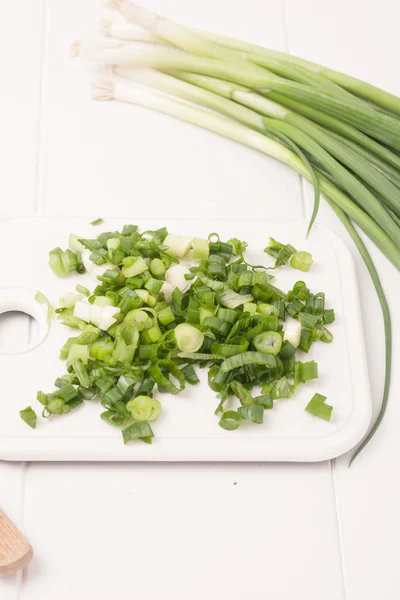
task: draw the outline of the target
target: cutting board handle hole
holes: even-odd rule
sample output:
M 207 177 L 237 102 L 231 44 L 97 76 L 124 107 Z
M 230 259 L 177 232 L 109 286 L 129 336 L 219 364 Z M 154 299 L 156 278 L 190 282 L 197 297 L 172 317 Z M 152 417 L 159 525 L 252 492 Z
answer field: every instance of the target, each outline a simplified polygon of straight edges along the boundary
M 35 292 L 24 288 L 10 288 L 6 289 L 0 289 L 0 354 L 22 354 L 30 351 L 37 347 L 43 342 L 47 335 L 49 327 L 46 322 L 46 313 L 45 308 L 37 303 L 34 299 Z

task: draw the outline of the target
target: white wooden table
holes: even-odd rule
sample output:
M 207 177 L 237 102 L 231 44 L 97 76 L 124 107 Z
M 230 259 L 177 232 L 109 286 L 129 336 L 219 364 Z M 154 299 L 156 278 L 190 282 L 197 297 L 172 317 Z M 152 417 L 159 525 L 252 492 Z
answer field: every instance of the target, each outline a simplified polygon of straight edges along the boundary
M 0 600 L 90 599 L 135 598 L 262 600 L 397 600 L 400 596 L 398 537 L 400 533 L 400 404 L 399 345 L 395 335 L 393 384 L 387 417 L 377 436 L 349 471 L 347 456 L 322 464 L 0 464 L 0 504 L 30 538 L 36 551 L 35 561 L 22 576 L 0 581 Z M 21 0 L 0 3 L 2 84 L 0 98 L 0 216 L 39 213 L 90 217 L 121 216 L 149 218 L 156 212 L 162 217 L 164 201 L 173 216 L 222 219 L 228 206 L 231 217 L 240 217 L 243 207 L 254 216 L 302 216 L 310 211 L 310 191 L 291 170 L 249 149 L 143 109 L 89 101 L 88 73 L 68 57 L 71 40 L 93 27 L 100 14 L 99 0 Z M 398 26 L 400 11 L 394 0 L 248 0 L 244 3 L 225 0 L 148 0 L 142 3 L 181 21 L 293 53 L 369 80 L 400 95 L 398 68 Z M 364 267 L 355 250 L 373 399 L 378 410 L 383 382 L 383 337 L 378 303 Z M 400 277 L 375 248 L 371 248 L 393 311 L 393 330 L 399 332 Z M 0 337 L 29 335 L 27 319 L 0 319 Z M 318 219 L 352 243 L 331 211 L 323 205 Z

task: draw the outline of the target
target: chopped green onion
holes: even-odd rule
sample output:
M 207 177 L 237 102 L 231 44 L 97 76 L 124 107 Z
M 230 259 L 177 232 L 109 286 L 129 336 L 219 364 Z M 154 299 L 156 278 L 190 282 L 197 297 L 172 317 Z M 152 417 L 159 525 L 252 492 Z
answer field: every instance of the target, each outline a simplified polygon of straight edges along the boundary
M 222 364 L 220 370 L 221 374 L 226 373 L 234 369 L 242 367 L 245 365 L 255 364 L 256 365 L 263 365 L 268 368 L 272 369 L 276 367 L 276 361 L 275 357 L 269 354 L 265 354 L 261 352 L 248 351 L 238 355 L 233 356 L 225 360 Z
M 141 336 L 144 343 L 147 344 L 152 344 L 159 341 L 162 337 L 162 333 L 158 325 L 159 324 L 157 324 L 152 327 L 142 332 Z
M 63 408 L 63 414 L 70 412 L 70 408 L 71 410 L 83 404 L 83 400 L 80 396 L 76 396 L 67 403 L 69 404 L 65 404 Z M 80 386 L 80 390 L 86 389 Z
M 231 244 L 222 242 L 219 240 L 215 242 L 210 241 L 209 249 L 211 254 L 218 255 L 222 258 L 227 262 L 230 258 L 232 254 L 233 249 Z
M 252 395 L 248 389 L 242 384 L 238 381 L 234 381 L 229 385 L 232 391 L 237 397 L 240 401 L 242 405 L 253 405 L 253 399 Z
M 199 379 L 196 373 L 192 364 L 187 365 L 181 369 L 183 374 L 184 374 L 185 379 L 189 384 L 194 385 L 198 383 Z
M 62 412 L 69 412 L 67 407 L 66 411 L 64 411 L 64 409 L 66 405 L 64 401 L 60 398 L 55 398 L 48 403 L 46 407 L 47 411 L 51 414 L 56 415 L 60 415 L 64 413 Z
M 327 421 L 330 421 L 332 412 L 333 411 L 333 407 L 325 403 L 326 397 L 320 394 L 316 393 L 307 405 L 305 410 L 314 416 L 321 418 Z
M 131 224 L 126 224 L 128 225 L 124 225 L 121 232 L 123 236 L 129 236 L 136 233 L 139 226 Z
M 161 290 L 163 283 L 163 282 L 157 279 L 153 278 L 149 278 L 145 284 L 145 289 L 146 289 L 152 294 L 153 294 L 157 295 Z
M 310 361 L 306 363 L 297 362 L 295 370 L 295 377 L 296 381 L 303 382 L 313 379 L 318 378 L 318 364 L 314 361 Z
M 107 296 L 95 296 L 93 304 L 103 307 L 108 306 L 115 306 L 113 299 Z
M 196 261 L 197 260 L 207 259 L 209 255 L 209 242 L 210 241 L 199 238 L 193 238 L 193 257 Z
M 152 422 L 158 419 L 161 413 L 162 409 L 161 405 L 159 401 L 149 396 L 140 395 L 128 401 L 126 405 L 126 409 L 130 412 L 133 418 L 137 421 L 143 421 Z
M 292 347 L 297 348 L 301 341 L 302 330 L 302 326 L 300 322 L 295 320 L 289 320 L 284 325 L 284 340 L 291 344 Z
M 69 247 L 72 251 L 81 253 L 85 250 L 85 246 L 79 242 L 80 238 L 74 234 L 71 233 L 69 237 Z
M 132 363 L 134 359 L 138 341 L 139 341 L 139 334 L 136 329 L 136 341 L 132 343 L 127 343 L 122 337 L 118 337 L 116 340 L 112 355 L 115 362 L 120 362 L 126 364 Z
M 330 324 L 334 322 L 335 318 L 335 314 L 333 309 L 326 309 L 328 310 L 324 310 L 323 317 L 324 324 Z
M 237 429 L 243 420 L 262 424 L 264 410 L 272 408 L 274 399 L 291 397 L 300 383 L 318 377 L 318 368 L 315 362 L 302 363 L 296 360 L 296 344 L 305 351 L 316 341 L 331 342 L 332 336 L 325 325 L 334 320 L 333 310 L 325 307 L 325 295 L 320 292 L 313 294 L 301 280 L 287 293 L 270 284 L 272 277 L 264 266 L 253 267 L 243 257 L 247 244 L 234 238 L 225 243 L 216 233 L 206 239 L 194 238 L 194 252 L 201 261 L 189 271 L 171 254 L 186 253 L 192 241 L 181 236 L 168 236 L 166 228 L 139 233 L 137 226 L 125 226 L 121 232 L 105 232 L 93 239 L 72 238 L 71 245 L 77 248 L 79 243 L 90 252 L 90 260 L 100 265 L 108 261 L 116 266 L 104 270 L 92 294 L 81 285 L 76 289 L 84 295 L 67 294 L 61 299 L 58 317 L 62 322 L 82 330 L 80 334 L 69 338 L 60 351 L 60 358 L 66 359 L 68 372 L 55 381 L 56 390 L 49 394 L 38 392 L 38 401 L 44 406 L 43 417 L 66 414 L 87 400 L 98 397 L 105 410 L 101 415 L 101 419 L 123 429 L 123 440 L 138 439 L 150 443 L 153 436 L 149 424 L 161 414 L 161 404 L 151 396 L 155 385 L 160 393 L 179 394 L 187 383 L 195 386 L 199 381 L 193 364 L 210 365 L 208 375 L 209 386 L 218 393 L 219 403 L 215 413 L 222 414 L 220 426 L 228 430 Z M 56 249 L 50 254 L 62 274 L 79 269 L 80 253 Z M 272 251 L 277 261 L 284 262 L 296 252 L 294 248 L 271 240 Z M 292 321 L 281 324 L 287 314 L 293 316 L 299 339 L 287 339 L 287 328 Z M 241 404 L 238 410 L 224 412 L 225 401 L 233 394 Z M 262 394 L 253 398 L 252 389 L 258 385 L 262 386 Z M 238 256 L 237 260 L 231 261 L 232 254 Z
M 312 329 L 316 327 L 317 326 L 321 326 L 322 324 L 322 317 L 319 315 L 315 315 L 303 312 L 298 313 L 298 318 L 301 324 L 301 326 L 307 328 Z
M 263 353 L 275 355 L 279 353 L 282 345 L 282 338 L 280 334 L 276 332 L 272 331 L 267 331 L 262 333 L 261 333 L 253 338 L 252 342 L 256 350 Z
M 188 253 L 192 246 L 192 238 L 188 238 L 186 237 L 173 234 L 168 234 L 164 241 L 164 245 L 167 246 L 167 253 L 175 257 L 179 258 L 183 258 Z
M 150 266 L 150 270 L 154 277 L 159 277 L 157 278 L 163 277 L 166 271 L 166 268 L 163 262 L 158 258 L 155 258 L 151 261 Z
M 226 336 L 228 333 L 231 327 L 230 323 L 218 317 L 212 316 L 205 318 L 202 325 L 202 329 L 205 331 L 209 330 L 215 334 L 221 336 Z
M 206 286 L 216 292 L 221 292 L 225 291 L 229 289 L 227 285 L 222 282 L 218 281 L 214 281 L 214 280 L 206 276 L 202 273 L 199 271 L 197 274 L 198 279 Z
M 324 327 L 321 327 L 320 330 L 319 340 L 322 342 L 327 343 L 331 343 L 333 339 L 333 335 L 332 334 L 329 330 Z
M 271 395 L 269 394 L 264 394 L 254 398 L 254 401 L 253 399 L 254 404 L 259 404 L 265 408 L 263 409 L 272 409 L 273 407 L 273 399 Z
M 61 398 L 65 402 L 69 402 L 78 395 L 78 393 L 75 387 L 70 383 L 65 383 L 55 394 L 57 398 Z
M 244 304 L 249 303 L 253 301 L 253 296 L 250 294 L 241 295 L 232 290 L 228 289 L 221 292 L 218 297 L 219 301 L 225 306 L 229 308 L 234 309 Z
M 259 424 L 263 423 L 264 413 L 264 408 L 261 404 L 253 404 L 239 407 L 238 412 L 243 419 L 249 420 L 255 423 Z
M 248 302 L 243 304 L 243 312 L 247 312 L 251 314 L 254 314 L 256 311 L 257 313 L 257 304 L 256 304 L 253 302 Z
M 239 342 L 234 344 L 224 343 L 220 343 L 214 342 L 211 346 L 211 350 L 214 355 L 225 358 L 228 358 L 237 354 L 244 352 L 248 349 L 249 343 L 245 338 L 236 341 Z
M 147 270 L 148 270 L 148 266 L 143 257 L 139 256 L 135 257 L 127 257 L 123 259 L 123 266 L 121 271 L 125 278 L 133 277 L 142 273 Z
M 108 249 L 111 250 L 115 250 L 119 248 L 121 244 L 121 240 L 118 238 L 111 238 L 107 240 L 106 244 Z
M 132 324 L 140 331 L 151 328 L 153 324 L 153 319 L 149 315 L 147 311 L 140 309 L 135 309 L 129 312 L 128 312 L 124 320 L 124 324 Z
M 72 360 L 70 364 L 74 373 L 79 381 L 80 385 L 86 388 L 90 387 L 91 382 L 86 368 L 84 364 L 81 360 Z
M 214 310 L 201 306 L 200 305 L 199 312 L 199 322 L 201 326 L 207 317 L 211 317 L 214 316 Z
M 273 382 L 271 388 L 271 394 L 273 399 L 290 398 L 294 393 L 297 387 L 297 384 L 291 384 L 286 376 L 284 376 L 279 379 Z
M 122 430 L 123 440 L 125 444 L 132 440 L 139 440 L 149 444 L 151 444 L 154 436 L 153 432 L 149 424 L 145 422 L 135 422 Z
M 87 297 L 90 295 L 90 290 L 87 288 L 79 284 L 76 285 L 76 290 L 78 293 L 83 295 Z
M 20 415 L 22 420 L 30 427 L 34 429 L 36 428 L 37 420 L 37 416 L 34 410 L 33 410 L 30 406 L 20 411 Z
M 124 416 L 115 411 L 109 410 L 108 410 L 100 414 L 101 419 L 112 424 L 116 426 L 120 426 L 124 424 L 125 420 Z
M 40 303 L 44 304 L 47 308 L 47 313 L 46 322 L 49 323 L 53 317 L 55 313 L 54 307 L 52 305 L 46 297 L 46 296 L 39 291 L 37 291 L 35 295 L 35 300 Z
M 49 252 L 49 265 L 57 277 L 64 277 L 66 274 L 61 258 L 63 252 L 61 248 L 56 248 Z
M 245 252 L 248 245 L 246 241 L 241 241 L 237 238 L 231 238 L 227 243 L 231 245 L 233 249 L 232 252 L 235 256 L 241 256 Z
M 105 361 L 112 356 L 114 348 L 114 344 L 110 338 L 100 338 L 91 344 L 89 353 L 91 358 L 102 361 Z
M 270 238 L 268 246 L 263 251 L 275 258 L 275 267 L 279 267 L 287 264 L 292 256 L 296 253 L 296 249 L 292 246 L 290 244 L 284 245 L 272 238 Z
M 232 324 L 237 320 L 237 316 L 238 316 L 235 310 L 228 308 L 219 307 L 217 314 L 217 317 L 223 321 L 225 321 L 231 324 Z
M 158 365 L 154 364 L 149 367 L 148 371 L 157 384 L 158 388 L 161 393 L 169 393 L 175 395 L 182 391 L 185 386 L 185 378 L 182 372 L 172 360 L 160 360 Z M 179 386 L 178 388 L 174 383 L 170 378 L 170 374 L 178 382 Z M 164 371 L 167 375 L 163 375 Z
M 219 422 L 219 426 L 224 429 L 230 431 L 238 429 L 242 420 L 242 416 L 238 412 L 232 411 L 228 411 L 223 413 Z
M 98 218 L 89 223 L 92 225 L 95 226 L 102 224 L 105 221 L 101 218 Z
M 83 364 L 87 364 L 89 357 L 89 345 L 73 344 L 69 346 L 69 351 L 67 359 L 67 367 L 74 361 L 80 360 Z
M 207 273 L 208 277 L 214 279 L 218 278 L 224 281 L 227 277 L 227 272 L 225 259 L 221 256 L 217 254 L 213 254 L 209 256 L 207 268 Z
M 293 254 L 290 260 L 290 266 L 295 269 L 305 272 L 309 270 L 313 262 L 312 256 L 308 252 L 302 251 L 298 251 Z
M 156 305 L 157 301 L 155 297 L 148 292 L 150 291 L 143 289 L 136 289 L 135 292 L 136 294 L 140 299 L 151 307 L 153 307 Z
M 261 303 L 257 305 L 256 313 L 257 312 L 269 316 L 275 316 L 280 317 L 280 313 L 279 309 L 275 306 L 270 304 L 262 303 Z
M 48 402 L 48 397 L 49 395 L 44 393 L 40 391 L 38 391 L 37 394 L 37 399 L 42 405 L 46 406 Z
M 175 316 L 170 306 L 166 306 L 158 312 L 157 317 L 161 324 L 165 326 L 169 325 L 175 321 Z
M 177 344 L 180 351 L 185 352 L 197 352 L 201 347 L 203 343 L 204 339 L 204 334 L 200 330 L 193 326 L 188 324 L 182 323 L 176 327 L 174 331 Z
M 188 359 L 198 361 L 203 361 L 208 362 L 217 360 L 221 360 L 221 357 L 218 356 L 214 354 L 203 353 L 191 352 L 181 352 L 177 354 L 179 358 Z
M 68 249 L 61 254 L 61 263 L 65 274 L 68 274 L 78 269 L 78 261 L 77 254 L 72 251 Z
M 281 347 L 279 354 L 280 358 L 283 360 L 294 357 L 294 356 L 296 352 L 296 347 L 293 346 L 288 340 L 284 341 Z

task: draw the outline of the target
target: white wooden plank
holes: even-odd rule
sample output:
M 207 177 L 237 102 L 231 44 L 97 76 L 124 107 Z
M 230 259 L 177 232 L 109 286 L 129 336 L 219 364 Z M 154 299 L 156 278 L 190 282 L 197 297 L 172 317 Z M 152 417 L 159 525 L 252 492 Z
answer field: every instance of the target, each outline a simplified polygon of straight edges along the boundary
M 322 589 L 325 600 L 341 599 L 339 560 L 331 525 L 334 520 L 334 507 L 329 484 L 330 475 L 324 463 L 310 468 L 306 465 L 236 464 L 92 465 L 83 463 L 79 465 L 59 464 L 37 464 L 32 467 L 34 474 L 27 479 L 26 512 L 32 515 L 26 532 L 36 544 L 36 559 L 29 568 L 21 596 L 21 600 L 51 599 L 56 595 L 59 599 L 92 597 L 107 600 L 135 587 L 135 596 L 148 600 L 163 598 L 201 600 L 208 597 L 252 600 L 302 598 L 320 600 Z
M 0 182 L 0 216 L 22 214 L 32 211 L 35 195 L 36 165 L 40 86 L 40 73 L 43 13 L 42 0 L 21 0 L 17 2 L 0 2 L 0 21 L 2 25 L 2 32 L 0 38 L 0 52 L 2 59 L 2 82 L 0 100 L 1 125 L 0 148 L 0 160 L 2 167 Z
M 367 244 L 378 270 L 392 310 L 393 330 L 395 338 L 393 360 L 394 369 L 389 406 L 386 417 L 377 435 L 349 470 L 347 466 L 350 454 L 336 461 L 335 476 L 346 593 L 346 600 L 371 600 L 380 597 L 390 600 L 398 597 L 400 592 L 400 580 L 395 557 L 400 529 L 400 519 L 397 508 L 400 497 L 400 487 L 396 475 L 400 462 L 400 444 L 397 425 L 400 418 L 400 410 L 396 399 L 400 390 L 400 377 L 396 365 L 399 361 L 399 350 L 395 333 L 400 330 L 400 320 L 396 311 L 400 298 L 397 272 L 369 241 Z M 331 4 L 308 0 L 300 2 L 286 0 L 290 50 L 293 53 L 365 79 L 394 93 L 400 93 L 400 81 L 395 75 L 397 71 L 395 24 L 399 16 L 399 6 L 394 2 L 373 0 L 366 3 L 358 0 L 349 3 L 341 0 Z M 375 416 L 379 409 L 383 386 L 384 368 L 384 343 L 379 304 L 371 280 L 356 250 L 352 249 L 357 262 L 365 336 Z M 352 242 L 339 221 L 328 207 L 322 205 L 318 220 L 332 228 L 352 246 Z M 307 204 L 311 205 L 310 188 L 307 184 Z
M 96 69 L 84 67 L 78 59 L 73 60 L 68 57 L 70 43 L 83 32 L 93 30 L 99 11 L 98 0 L 86 1 L 73 0 L 67 3 L 49 3 L 49 34 L 44 71 L 44 103 L 42 135 L 43 192 L 41 207 L 50 213 L 102 216 L 126 215 L 144 217 L 168 212 L 172 216 L 239 216 L 244 212 L 261 218 L 271 212 L 277 215 L 302 215 L 302 207 L 298 194 L 298 177 L 285 166 L 256 152 L 192 126 L 141 108 L 113 102 L 95 102 L 90 99 L 89 81 L 95 77 Z M 257 18 L 243 19 L 242 5 L 208 0 L 199 4 L 175 0 L 164 2 L 152 0 L 147 5 L 186 22 L 259 41 L 282 46 L 283 36 L 281 3 L 275 0 L 266 4 L 261 0 L 251 0 L 247 5 L 248 14 Z

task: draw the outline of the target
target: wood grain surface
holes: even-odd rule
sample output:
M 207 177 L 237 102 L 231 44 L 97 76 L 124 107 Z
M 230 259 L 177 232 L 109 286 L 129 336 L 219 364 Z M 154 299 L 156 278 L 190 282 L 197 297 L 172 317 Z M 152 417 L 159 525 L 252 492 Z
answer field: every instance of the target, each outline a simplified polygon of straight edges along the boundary
M 29 563 L 33 556 L 33 550 L 29 543 L 26 539 L 4 512 L 0 508 L 0 576 L 10 575 L 15 573 L 24 568 Z

